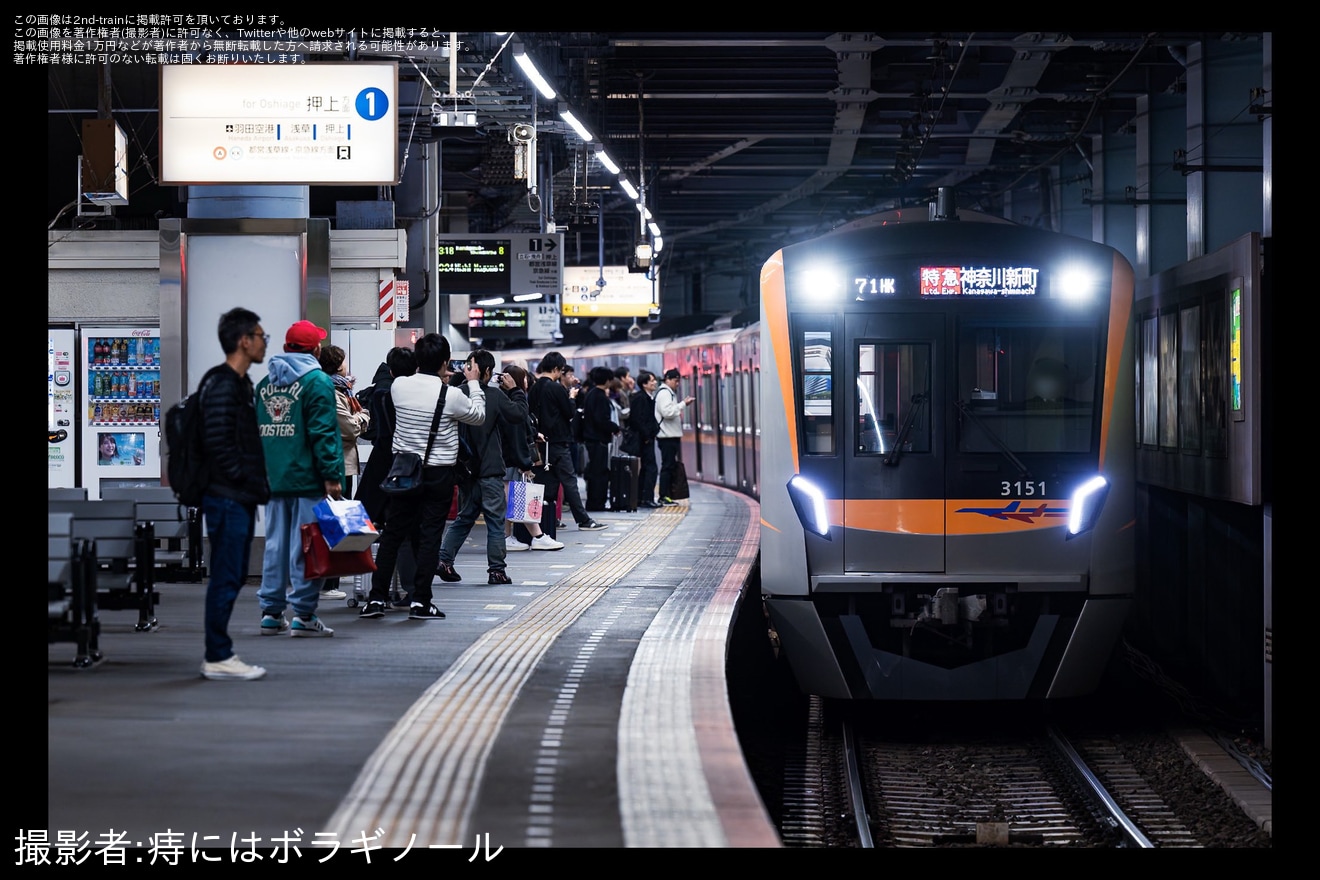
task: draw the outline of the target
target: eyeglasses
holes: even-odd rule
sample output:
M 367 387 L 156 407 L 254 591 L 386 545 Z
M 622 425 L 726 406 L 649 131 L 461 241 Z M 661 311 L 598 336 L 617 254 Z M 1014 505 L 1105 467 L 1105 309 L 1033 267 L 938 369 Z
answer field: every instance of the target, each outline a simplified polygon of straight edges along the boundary
M 260 338 L 264 343 L 268 344 L 270 340 L 269 334 L 259 333 L 254 333 L 246 334 L 250 337 L 255 338 Z

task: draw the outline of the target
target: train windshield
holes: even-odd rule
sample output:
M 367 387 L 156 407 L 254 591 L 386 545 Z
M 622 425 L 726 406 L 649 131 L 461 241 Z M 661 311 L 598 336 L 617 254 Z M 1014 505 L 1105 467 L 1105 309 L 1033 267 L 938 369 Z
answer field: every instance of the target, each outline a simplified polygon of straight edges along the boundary
M 961 452 L 1086 452 L 1091 450 L 1097 382 L 1098 330 L 1092 325 L 969 323 L 962 326 L 958 338 L 956 389 L 958 407 L 966 416 L 960 419 L 958 445 Z

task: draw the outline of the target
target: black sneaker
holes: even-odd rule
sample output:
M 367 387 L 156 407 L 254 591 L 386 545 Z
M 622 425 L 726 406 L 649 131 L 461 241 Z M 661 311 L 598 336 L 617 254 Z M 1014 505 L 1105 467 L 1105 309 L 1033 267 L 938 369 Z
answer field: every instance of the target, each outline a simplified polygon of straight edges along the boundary
M 384 617 L 385 612 L 385 607 L 383 602 L 373 600 L 366 603 L 359 614 L 360 619 Z
M 512 582 L 504 570 L 499 570 L 493 569 L 489 571 L 488 585 L 495 585 L 511 584 Z
M 462 580 L 461 576 L 456 571 L 451 563 L 440 562 L 438 566 L 437 573 L 442 580 L 448 582 L 457 582 Z
M 600 523 L 594 520 L 590 520 L 585 523 L 579 524 L 578 528 L 582 531 L 594 531 L 606 529 L 608 526 Z
M 445 614 L 438 609 L 434 604 L 423 605 L 419 603 L 414 603 L 410 608 L 409 619 L 420 620 L 432 620 L 445 619 Z

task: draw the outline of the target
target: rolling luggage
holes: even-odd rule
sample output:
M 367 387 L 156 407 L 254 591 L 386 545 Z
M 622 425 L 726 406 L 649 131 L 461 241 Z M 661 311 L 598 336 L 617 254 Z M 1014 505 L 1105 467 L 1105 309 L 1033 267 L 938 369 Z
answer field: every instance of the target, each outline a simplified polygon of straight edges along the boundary
M 636 511 L 638 502 L 638 482 L 640 470 L 640 457 L 625 455 L 616 455 L 611 458 L 609 476 L 609 506 L 612 511 Z

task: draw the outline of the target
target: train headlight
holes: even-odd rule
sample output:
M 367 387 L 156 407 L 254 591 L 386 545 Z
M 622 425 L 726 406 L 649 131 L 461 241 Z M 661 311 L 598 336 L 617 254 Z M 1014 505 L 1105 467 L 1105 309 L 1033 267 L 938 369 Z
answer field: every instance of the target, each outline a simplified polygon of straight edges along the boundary
M 1069 538 L 1087 531 L 1093 528 L 1099 517 L 1109 490 L 1109 483 L 1104 477 L 1097 475 L 1084 483 L 1074 491 L 1071 501 L 1068 526 L 1068 534 Z
M 805 529 L 828 539 L 829 535 L 829 523 L 825 495 L 814 483 L 800 475 L 794 475 L 787 484 L 788 493 L 800 522 Z

